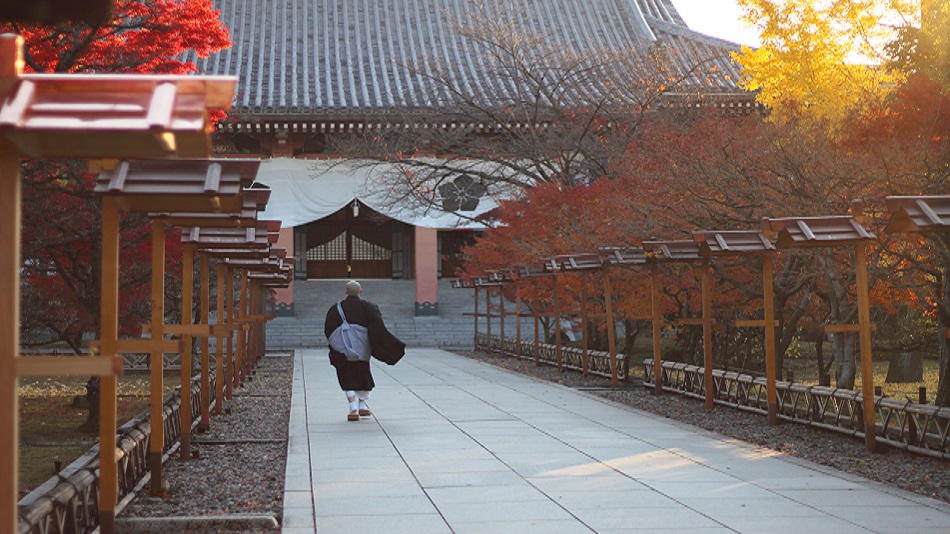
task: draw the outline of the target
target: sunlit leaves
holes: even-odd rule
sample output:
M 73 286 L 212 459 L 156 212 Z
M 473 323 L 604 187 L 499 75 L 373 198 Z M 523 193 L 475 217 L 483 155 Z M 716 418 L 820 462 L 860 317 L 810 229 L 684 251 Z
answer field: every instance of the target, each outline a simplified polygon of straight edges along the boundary
M 758 93 L 758 100 L 769 107 L 776 120 L 783 121 L 791 117 L 804 117 L 825 125 L 836 133 L 850 115 L 863 114 L 868 109 L 880 108 L 895 84 L 902 79 L 902 74 L 882 69 L 884 45 L 895 35 L 888 23 L 899 18 L 907 5 L 889 0 L 740 0 L 740 5 L 745 9 L 747 21 L 760 27 L 762 44 L 759 49 L 744 48 L 735 58 L 743 68 L 742 87 Z

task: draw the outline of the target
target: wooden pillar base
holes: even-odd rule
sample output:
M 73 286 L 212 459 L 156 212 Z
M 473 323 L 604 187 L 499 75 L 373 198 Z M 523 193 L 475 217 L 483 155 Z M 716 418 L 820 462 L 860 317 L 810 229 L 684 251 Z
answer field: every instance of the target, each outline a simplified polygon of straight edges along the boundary
M 150 485 L 151 495 L 154 497 L 164 498 L 167 494 L 167 485 L 163 476 L 162 467 L 162 453 L 149 451 L 149 461 L 151 473 L 151 481 Z
M 770 405 L 768 408 L 767 421 L 767 425 L 774 426 L 779 424 L 779 420 L 777 412 L 778 411 L 776 406 Z
M 114 511 L 109 511 L 99 510 L 99 530 L 100 534 L 115 534 L 115 515 Z
M 180 439 L 180 460 L 188 460 L 191 455 L 190 449 L 191 437 L 190 429 L 186 431 L 183 427 Z

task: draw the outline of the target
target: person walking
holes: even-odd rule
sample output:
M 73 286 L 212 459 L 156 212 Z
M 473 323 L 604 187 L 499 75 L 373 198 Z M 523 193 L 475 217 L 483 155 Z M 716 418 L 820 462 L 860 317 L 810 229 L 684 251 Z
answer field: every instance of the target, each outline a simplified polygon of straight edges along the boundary
M 384 323 L 378 305 L 361 298 L 362 286 L 358 281 L 350 280 L 345 287 L 345 298 L 329 308 L 325 322 L 325 334 L 328 340 L 336 329 L 342 325 L 344 320 L 340 313 L 341 309 L 346 321 L 352 325 L 360 325 L 367 329 L 372 356 L 393 366 L 405 353 L 405 344 L 388 331 Z M 331 346 L 329 350 L 330 363 L 336 370 L 339 385 L 346 395 L 349 406 L 348 421 L 359 421 L 360 417 L 368 417 L 372 415 L 367 403 L 371 392 L 375 387 L 369 359 L 350 359 L 344 354 Z

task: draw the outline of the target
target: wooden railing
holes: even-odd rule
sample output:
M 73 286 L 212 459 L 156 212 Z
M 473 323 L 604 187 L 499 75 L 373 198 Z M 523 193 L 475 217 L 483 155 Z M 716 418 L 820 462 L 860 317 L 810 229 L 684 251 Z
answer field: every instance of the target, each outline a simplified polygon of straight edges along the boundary
M 892 447 L 916 453 L 950 460 L 950 409 L 886 397 L 874 396 L 877 441 Z M 864 439 L 863 416 L 863 394 L 858 391 L 777 381 L 779 418 L 786 421 L 822 428 Z M 768 413 L 765 378 L 728 371 L 713 369 L 714 403 L 764 415 Z M 478 333 L 476 350 L 499 353 L 553 366 L 557 365 L 556 345 L 523 340 Z M 704 367 L 674 362 L 661 362 L 663 390 L 703 400 L 705 396 Z M 588 354 L 587 368 L 590 374 L 611 377 L 609 352 L 590 350 Z M 580 371 L 584 368 L 582 350 L 575 347 L 561 347 L 561 364 L 563 368 Z M 641 365 L 643 386 L 653 389 L 653 359 L 644 359 Z M 618 375 L 628 377 L 629 361 L 618 356 Z
M 477 336 L 478 343 L 475 350 L 484 350 L 488 352 L 496 352 L 526 360 L 536 360 L 540 364 L 558 366 L 556 345 L 541 343 L 536 344 L 531 340 L 506 337 L 502 340 L 497 336 L 480 333 Z M 582 372 L 586 369 L 589 374 L 611 378 L 611 359 L 608 351 L 588 350 L 586 366 L 583 349 L 570 346 L 561 346 L 561 367 Z M 629 361 L 622 355 L 617 355 L 618 374 L 621 378 L 629 375 Z
M 950 459 L 950 409 L 875 395 L 874 400 L 877 440 L 892 447 L 939 458 Z M 830 430 L 864 439 L 862 414 L 864 398 L 860 391 L 777 381 L 779 419 Z M 765 378 L 713 369 L 714 403 L 760 414 L 767 414 L 766 383 Z M 703 383 L 703 367 L 673 362 L 662 362 L 662 374 L 663 390 L 701 399 L 706 398 Z M 642 364 L 644 386 L 653 388 L 653 359 L 645 359 Z
M 18 534 L 71 534 L 92 532 L 98 527 L 99 449 L 97 444 L 58 474 L 20 500 L 18 508 L 19 517 Z M 118 461 L 119 511 L 133 498 L 138 488 L 147 482 L 149 474 L 148 447 L 151 429 L 147 410 L 118 428 L 116 443 Z M 165 401 L 163 410 L 164 440 L 163 450 L 165 458 L 176 450 L 181 432 L 181 397 L 177 390 Z M 195 401 L 191 407 L 193 427 L 200 421 L 201 403 Z M 198 399 L 201 394 L 201 379 L 196 377 L 192 382 L 193 395 Z M 217 402 L 215 395 L 215 380 L 212 372 L 210 393 L 212 402 Z

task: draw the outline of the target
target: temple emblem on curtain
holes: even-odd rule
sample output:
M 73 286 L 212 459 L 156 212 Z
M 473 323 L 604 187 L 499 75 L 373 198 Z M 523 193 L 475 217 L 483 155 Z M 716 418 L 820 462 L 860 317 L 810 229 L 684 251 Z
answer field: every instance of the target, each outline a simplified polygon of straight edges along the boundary
M 487 191 L 484 185 L 476 181 L 470 175 L 463 175 L 450 182 L 439 186 L 438 191 L 442 198 L 442 206 L 444 210 L 449 212 L 458 211 L 473 211 L 477 208 L 480 199 Z

